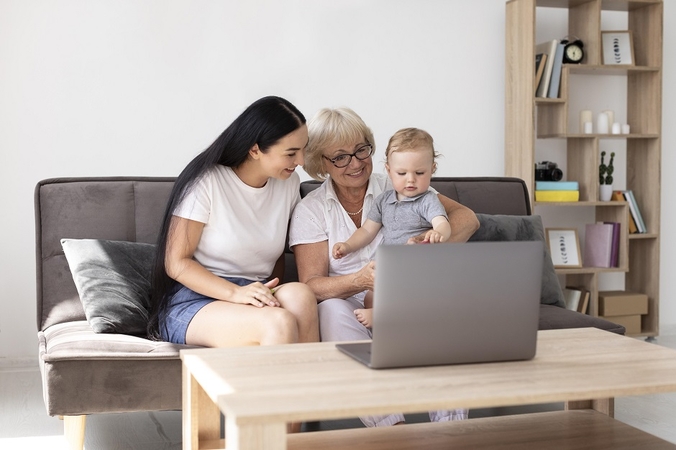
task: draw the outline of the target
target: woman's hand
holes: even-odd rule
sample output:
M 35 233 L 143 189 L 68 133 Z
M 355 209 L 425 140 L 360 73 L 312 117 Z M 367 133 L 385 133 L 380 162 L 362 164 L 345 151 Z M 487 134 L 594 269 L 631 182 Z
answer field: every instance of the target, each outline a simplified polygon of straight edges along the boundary
M 363 291 L 367 289 L 371 290 L 374 288 L 375 272 L 375 261 L 371 261 L 357 272 L 354 275 L 353 281 L 355 285 L 360 287 Z
M 246 304 L 250 304 L 257 307 L 262 307 L 266 306 L 275 307 L 279 307 L 280 305 L 279 301 L 274 296 L 274 288 L 279 282 L 279 278 L 275 278 L 265 283 L 255 282 L 246 286 L 238 286 L 229 301 L 233 303 Z

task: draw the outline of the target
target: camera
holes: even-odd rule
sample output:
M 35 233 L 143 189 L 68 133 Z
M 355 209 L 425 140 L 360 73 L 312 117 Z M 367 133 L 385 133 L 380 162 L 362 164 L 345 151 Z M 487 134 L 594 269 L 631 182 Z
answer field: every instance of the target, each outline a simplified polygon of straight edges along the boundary
M 544 161 L 535 163 L 535 181 L 560 181 L 563 177 L 563 173 L 561 169 L 559 169 L 557 163 L 548 161 Z

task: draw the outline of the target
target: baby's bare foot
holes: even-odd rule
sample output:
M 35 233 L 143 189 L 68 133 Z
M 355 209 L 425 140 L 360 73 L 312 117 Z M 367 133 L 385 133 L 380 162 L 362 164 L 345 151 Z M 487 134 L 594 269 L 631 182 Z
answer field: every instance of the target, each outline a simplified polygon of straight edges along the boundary
M 354 313 L 358 321 L 363 325 L 368 328 L 372 328 L 372 309 L 355 309 Z

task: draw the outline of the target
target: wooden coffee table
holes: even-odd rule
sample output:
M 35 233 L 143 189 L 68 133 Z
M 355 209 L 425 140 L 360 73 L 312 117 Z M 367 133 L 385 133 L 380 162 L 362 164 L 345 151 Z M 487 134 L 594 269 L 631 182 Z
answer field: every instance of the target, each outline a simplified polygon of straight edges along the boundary
M 224 413 L 228 450 L 335 449 L 343 448 L 356 449 L 516 448 L 671 448 L 676 446 L 613 419 L 613 397 L 676 391 L 676 350 L 591 328 L 539 331 L 536 358 L 527 361 L 381 370 L 371 370 L 338 351 L 333 343 L 301 344 L 277 346 L 186 350 L 180 352 L 183 363 L 183 449 L 226 448 L 220 436 L 220 412 Z M 566 401 L 566 411 L 469 420 L 457 422 L 415 424 L 377 429 L 356 429 L 286 434 L 286 423 L 397 413 L 417 413 L 441 409 L 492 407 Z

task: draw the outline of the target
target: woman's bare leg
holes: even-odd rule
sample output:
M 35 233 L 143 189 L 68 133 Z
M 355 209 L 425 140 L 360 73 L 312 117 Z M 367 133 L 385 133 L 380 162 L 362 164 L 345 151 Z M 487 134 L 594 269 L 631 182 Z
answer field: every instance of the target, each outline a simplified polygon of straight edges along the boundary
M 319 341 L 319 329 L 316 297 L 310 288 L 306 284 L 295 282 L 285 284 L 275 288 L 275 296 L 279 301 L 282 307 L 291 313 L 296 319 L 298 331 L 298 342 L 315 342 Z
M 198 311 L 188 326 L 186 336 L 186 343 L 190 345 L 197 345 L 209 347 L 224 347 L 250 345 L 271 345 L 298 342 L 298 328 L 295 317 L 287 309 L 276 307 L 257 307 L 250 305 L 235 304 L 223 301 L 215 301 L 208 304 Z
M 281 307 L 272 307 L 266 306 L 261 308 L 250 305 L 235 304 L 223 301 L 215 301 L 204 306 L 191 320 L 186 333 L 186 343 L 190 345 L 198 345 L 210 347 L 224 347 L 244 345 L 269 345 L 300 342 L 315 342 L 319 340 L 316 298 L 308 286 L 300 283 L 290 283 L 276 288 L 275 296 L 280 301 Z

